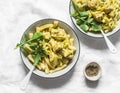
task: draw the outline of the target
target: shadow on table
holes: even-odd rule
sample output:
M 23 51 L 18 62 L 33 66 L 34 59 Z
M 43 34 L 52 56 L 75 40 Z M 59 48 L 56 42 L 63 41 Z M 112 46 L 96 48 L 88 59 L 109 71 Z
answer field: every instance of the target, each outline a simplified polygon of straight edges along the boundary
M 94 38 L 86 35 L 81 32 L 73 25 L 73 27 L 75 30 L 77 34 L 80 39 L 81 42 L 92 49 L 104 50 L 108 48 L 103 38 Z M 114 34 L 110 36 L 109 37 L 109 38 L 114 45 L 118 44 L 117 43 L 120 39 L 120 31 L 119 31 Z
M 98 86 L 99 82 L 99 80 L 95 81 L 93 81 L 87 80 L 85 77 L 85 82 L 88 87 L 92 88 L 96 88 Z
M 73 69 L 64 75 L 56 78 L 52 78 L 52 79 L 40 77 L 34 74 L 32 75 L 31 80 L 34 84 L 40 87 L 48 89 L 52 88 L 56 88 L 64 85 L 68 83 L 66 82 L 70 82 L 69 81 L 72 77 L 74 71 L 74 67 Z
M 63 75 L 56 78 L 49 78 L 51 79 L 47 78 L 40 77 L 34 74 L 32 74 L 30 81 L 32 81 L 34 84 L 35 85 L 39 87 L 47 89 L 60 87 L 68 83 L 71 78 L 72 78 L 74 70 L 74 66 L 69 72 Z M 25 71 L 26 75 L 27 75 L 29 71 L 27 67 L 23 64 L 23 68 Z

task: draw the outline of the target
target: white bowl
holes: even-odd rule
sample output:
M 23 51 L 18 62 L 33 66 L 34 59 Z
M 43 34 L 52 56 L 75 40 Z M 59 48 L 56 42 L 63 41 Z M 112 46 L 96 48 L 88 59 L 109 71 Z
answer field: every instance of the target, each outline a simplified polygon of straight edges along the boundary
M 97 34 L 89 32 L 86 32 L 81 29 L 76 23 L 76 21 L 72 16 L 71 19 L 76 28 L 80 31 L 86 35 L 93 37 L 103 37 L 103 35 L 101 33 Z M 114 29 L 113 30 L 113 31 L 106 33 L 106 36 L 109 36 L 115 33 L 120 30 L 120 21 L 119 19 L 117 27 Z M 72 4 L 72 0 L 70 0 L 69 9 L 69 14 L 71 15 L 74 11 L 73 5 Z
M 78 60 L 80 55 L 80 42 L 77 36 L 77 35 L 73 29 L 67 24 L 59 20 L 55 19 L 42 19 L 44 20 L 40 20 L 36 22 L 29 26 L 25 32 L 24 31 L 23 37 L 25 33 L 26 34 L 27 34 L 32 31 L 35 31 L 36 26 L 40 26 L 48 23 L 51 23 L 56 20 L 57 21 L 59 21 L 59 27 L 64 28 L 62 29 L 66 29 L 64 30 L 69 34 L 70 34 L 71 37 L 74 38 L 74 46 L 76 47 L 76 51 L 74 56 L 69 65 L 65 68 L 64 69 L 57 72 L 51 74 L 47 74 L 42 71 L 41 71 L 37 69 L 34 70 L 33 73 L 39 76 L 48 78 L 52 78 L 60 76 L 65 74 L 72 69 Z M 31 69 L 32 65 L 29 60 L 25 57 L 23 53 L 20 51 L 21 57 L 24 63 L 28 69 Z M 22 38 L 21 41 L 23 38 L 22 36 Z
M 94 62 L 92 62 L 88 63 L 84 68 L 84 71 L 83 71 L 86 78 L 91 81 L 96 81 L 100 79 L 102 71 L 101 72 L 101 67 L 98 63 Z M 95 76 L 89 76 L 87 75 L 85 69 L 86 71 L 87 66 L 89 66 L 89 64 L 90 64 L 93 63 L 97 65 L 98 65 L 99 69 L 99 71 L 97 75 Z

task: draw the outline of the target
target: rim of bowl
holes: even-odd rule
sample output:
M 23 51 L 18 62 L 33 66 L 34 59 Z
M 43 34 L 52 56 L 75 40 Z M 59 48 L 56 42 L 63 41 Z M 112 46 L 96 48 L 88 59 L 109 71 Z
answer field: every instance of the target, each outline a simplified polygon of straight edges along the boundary
M 104 38 L 102 34 L 100 32 L 101 36 L 96 36 L 90 35 L 86 33 L 83 31 L 82 30 L 82 29 L 78 27 L 76 23 L 74 21 L 72 16 L 70 16 L 71 12 L 71 8 L 72 0 L 70 0 L 69 5 L 69 15 L 72 21 L 72 22 L 77 29 L 78 30 L 84 34 L 84 35 L 94 38 Z M 111 34 L 106 34 L 107 37 L 111 36 L 118 32 L 120 30 L 120 26 L 115 32 L 110 31 L 112 32 L 107 32 L 109 33 Z M 115 28 L 114 27 L 114 29 L 115 29 Z M 93 32 L 93 34 L 94 34 L 94 33 Z
M 80 56 L 81 46 L 80 41 L 77 34 L 73 28 L 65 22 L 58 19 L 50 18 L 44 18 L 46 19 L 42 19 L 34 22 L 30 25 L 29 25 L 25 31 L 24 31 L 20 40 L 21 43 L 22 40 L 24 35 L 27 30 L 28 29 L 33 25 L 36 23 L 40 22 L 38 21 L 49 20 L 58 21 L 66 25 L 72 30 L 76 37 L 78 42 L 78 49 L 79 49 L 76 61 L 75 60 L 75 64 L 73 64 L 73 65 L 69 70 L 64 73 L 60 75 L 53 76 L 47 77 L 49 76 L 42 76 L 38 74 L 34 71 L 33 72 L 34 75 L 45 78 L 49 78 L 49 79 L 63 76 L 71 71 L 74 67 L 78 61 Z M 22 56 L 21 47 L 20 50 L 19 48 L 20 54 L 22 61 L 26 68 L 30 70 L 30 68 L 26 65 Z M 39 71 L 41 70 L 36 69 Z M 67 67 L 66 66 L 66 68 L 67 68 Z

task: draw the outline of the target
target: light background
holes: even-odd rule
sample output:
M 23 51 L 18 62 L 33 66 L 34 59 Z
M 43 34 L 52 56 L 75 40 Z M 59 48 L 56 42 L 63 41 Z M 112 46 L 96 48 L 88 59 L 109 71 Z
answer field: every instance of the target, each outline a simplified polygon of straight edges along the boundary
M 111 54 L 106 45 L 103 39 L 89 38 L 91 37 L 86 36 L 75 29 L 71 21 L 69 14 L 69 0 L 0 0 L 0 54 L 0 93 L 119 93 L 120 87 L 120 50 L 119 52 L 120 46 L 120 32 L 117 33 L 111 36 L 110 39 L 117 48 L 118 50 L 117 54 Z M 58 78 L 47 80 L 49 79 L 44 79 L 34 75 L 32 75 L 29 85 L 26 91 L 21 91 L 18 86 L 19 82 L 23 79 L 28 72 L 28 71 L 23 64 L 21 58 L 20 59 L 19 49 L 17 50 L 14 49 L 16 45 L 20 40 L 23 33 L 26 29 L 27 27 L 33 23 L 38 20 L 42 19 L 45 18 L 55 18 L 63 21 L 67 23 L 74 28 L 78 35 L 81 42 L 81 53 L 80 58 L 74 69 L 70 72 L 68 73 L 64 76 Z M 83 69 L 86 64 L 92 61 L 96 61 L 101 65 L 102 69 L 102 78 L 98 81 L 100 82 L 90 82 L 85 80 L 83 73 Z

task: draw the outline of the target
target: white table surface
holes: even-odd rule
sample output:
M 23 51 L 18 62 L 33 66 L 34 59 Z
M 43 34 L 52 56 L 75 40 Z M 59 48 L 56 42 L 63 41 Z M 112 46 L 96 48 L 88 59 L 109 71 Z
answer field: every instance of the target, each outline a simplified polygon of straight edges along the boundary
M 0 28 L 0 93 L 119 93 L 120 87 L 120 50 L 119 52 L 120 46 L 120 31 L 109 38 L 111 39 L 111 40 L 115 45 L 118 49 L 118 50 L 117 54 L 111 54 L 106 45 L 103 39 L 97 39 L 88 37 L 81 33 L 76 30 L 77 33 L 81 42 L 81 53 L 80 58 L 74 69 L 72 71 L 61 77 L 53 79 L 44 79 L 39 77 L 35 75 L 32 75 L 29 85 L 26 91 L 23 91 L 19 89 L 18 85 L 20 81 L 24 78 L 28 71 L 23 64 L 21 58 L 20 59 L 19 49 L 15 50 L 15 45 L 19 42 L 22 35 L 25 30 L 29 25 L 38 20 L 45 18 L 55 18 L 63 21 L 67 23 L 74 28 L 69 15 L 69 0 L 0 0 L 0 23 L 1 21 Z M 83 69 L 87 62 L 91 62 L 92 61 L 96 61 L 101 65 L 102 69 L 102 75 L 101 79 L 97 82 L 90 82 L 85 80 L 83 73 Z

